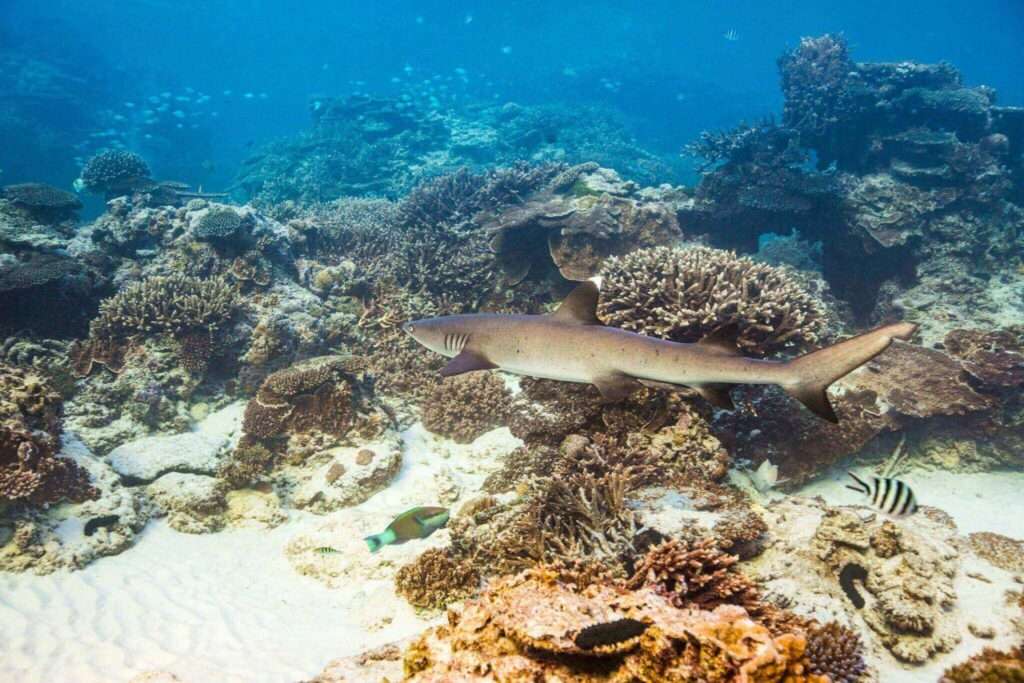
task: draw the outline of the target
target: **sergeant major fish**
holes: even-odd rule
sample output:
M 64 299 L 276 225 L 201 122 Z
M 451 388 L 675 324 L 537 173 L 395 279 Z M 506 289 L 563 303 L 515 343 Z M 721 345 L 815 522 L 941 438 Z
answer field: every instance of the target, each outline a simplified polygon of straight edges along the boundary
M 365 537 L 366 541 L 371 552 L 376 552 L 383 546 L 393 544 L 400 544 L 410 540 L 427 538 L 435 531 L 445 526 L 449 519 L 449 512 L 446 508 L 436 507 L 416 507 L 401 514 L 381 533 Z
M 887 325 L 791 360 L 779 361 L 745 358 L 723 333 L 715 333 L 694 344 L 677 343 L 603 325 L 596 316 L 600 282 L 588 281 L 579 284 L 552 315 L 463 314 L 407 322 L 402 328 L 426 348 L 453 359 L 441 370 L 442 377 L 495 368 L 516 374 L 595 385 L 606 401 L 621 401 L 643 385 L 677 390 L 683 386 L 691 387 L 717 407 L 733 409 L 728 390 L 732 384 L 777 384 L 824 420 L 839 422 L 825 392 L 830 384 L 877 356 L 895 339 L 908 339 L 918 327 L 906 321 Z
M 904 517 L 914 514 L 918 509 L 915 497 L 911 487 L 899 480 L 888 478 L 870 477 L 870 484 L 851 472 L 847 472 L 849 476 L 855 480 L 856 485 L 847 485 L 846 488 L 856 491 L 865 495 L 869 498 L 871 506 L 884 513 L 898 517 Z

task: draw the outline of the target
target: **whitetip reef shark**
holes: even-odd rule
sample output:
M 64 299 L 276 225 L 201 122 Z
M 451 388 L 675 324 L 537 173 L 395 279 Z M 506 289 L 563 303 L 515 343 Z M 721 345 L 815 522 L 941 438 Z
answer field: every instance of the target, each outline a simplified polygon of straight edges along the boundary
M 827 387 L 882 352 L 895 339 L 906 340 L 918 327 L 909 321 L 889 324 L 791 360 L 774 361 L 743 357 L 725 333 L 714 333 L 694 344 L 672 342 L 602 325 L 596 314 L 600 282 L 591 280 L 580 283 L 554 313 L 543 315 L 465 314 L 410 321 L 402 328 L 426 348 L 452 359 L 440 372 L 444 377 L 493 368 L 520 375 L 595 385 L 607 402 L 621 401 L 643 385 L 674 390 L 691 387 L 716 407 L 733 409 L 728 390 L 732 384 L 776 384 L 820 417 L 837 424 L 838 419 L 828 399 Z

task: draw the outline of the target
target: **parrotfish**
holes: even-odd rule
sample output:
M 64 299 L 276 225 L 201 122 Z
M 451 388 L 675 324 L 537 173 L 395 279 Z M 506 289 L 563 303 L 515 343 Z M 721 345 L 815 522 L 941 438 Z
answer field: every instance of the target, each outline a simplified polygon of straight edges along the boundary
M 401 514 L 381 533 L 365 537 L 366 541 L 371 552 L 376 552 L 383 546 L 393 544 L 400 544 L 410 540 L 426 538 L 439 529 L 445 526 L 449 519 L 449 510 L 444 507 L 417 507 Z
M 424 347 L 453 359 L 441 370 L 442 377 L 495 368 L 520 375 L 595 385 L 606 401 L 621 401 L 643 385 L 676 390 L 685 386 L 693 389 L 718 408 L 733 409 L 728 390 L 732 384 L 776 384 L 824 420 L 839 422 L 825 392 L 832 383 L 877 356 L 895 339 L 908 339 L 918 327 L 910 322 L 892 323 L 791 360 L 777 361 L 743 357 L 725 333 L 714 333 L 694 344 L 677 343 L 603 325 L 596 315 L 600 283 L 589 280 L 578 285 L 552 315 L 464 314 L 412 321 L 402 328 Z
M 910 486 L 899 480 L 888 478 L 870 477 L 870 484 L 851 472 L 847 472 L 849 476 L 855 480 L 856 485 L 847 485 L 846 488 L 859 492 L 867 496 L 872 507 L 884 513 L 898 517 L 913 515 L 918 509 L 914 494 Z

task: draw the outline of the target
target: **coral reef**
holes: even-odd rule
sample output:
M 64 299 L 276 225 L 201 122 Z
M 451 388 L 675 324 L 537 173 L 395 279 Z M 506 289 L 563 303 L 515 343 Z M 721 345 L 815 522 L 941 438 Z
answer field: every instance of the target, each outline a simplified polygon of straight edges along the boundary
M 826 314 L 820 302 L 809 295 L 786 270 L 758 263 L 733 253 L 701 247 L 674 249 L 656 247 L 609 260 L 601 272 L 603 279 L 598 315 L 609 325 L 680 342 L 694 342 L 721 330 L 735 330 L 738 349 L 751 354 L 762 355 L 791 346 L 813 345 L 820 341 Z
M 14 185 L 9 185 L 0 189 L 0 196 L 18 207 L 25 209 L 30 215 L 50 221 L 58 221 L 73 217 L 82 206 L 81 201 L 73 194 L 43 183 L 23 183 Z

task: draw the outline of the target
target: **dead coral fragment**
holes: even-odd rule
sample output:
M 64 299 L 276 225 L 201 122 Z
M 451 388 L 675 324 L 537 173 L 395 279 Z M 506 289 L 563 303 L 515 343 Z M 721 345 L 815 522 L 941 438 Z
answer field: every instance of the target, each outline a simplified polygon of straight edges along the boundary
M 449 549 L 435 549 L 426 550 L 413 562 L 399 569 L 395 577 L 396 591 L 415 607 L 430 609 L 441 609 L 453 602 L 469 597 L 479 588 L 480 576 L 469 559 L 456 557 Z
M 863 647 L 859 635 L 854 631 L 835 622 L 831 622 L 813 630 L 808 636 L 806 655 L 810 663 L 809 669 L 812 673 L 829 676 L 831 683 L 855 683 L 860 680 L 867 668 L 863 658 Z
M 1020 573 L 1024 572 L 1024 541 L 990 532 L 976 532 L 969 534 L 968 539 L 972 550 L 980 557 L 984 559 L 994 566 L 1010 572 Z
M 636 251 L 624 257 L 608 259 L 602 271 L 604 277 L 598 314 L 607 324 L 648 335 L 680 342 L 695 342 L 718 330 L 735 326 L 740 350 L 755 355 L 763 355 L 791 346 L 811 345 L 821 341 L 825 322 L 825 310 L 786 269 L 762 264 L 728 251 L 699 247 L 680 249 L 656 247 Z
M 445 379 L 433 392 L 423 407 L 422 420 L 425 428 L 434 433 L 449 437 L 458 443 L 469 443 L 482 434 L 501 425 L 511 399 L 511 394 L 500 377 L 492 373 L 478 372 Z

